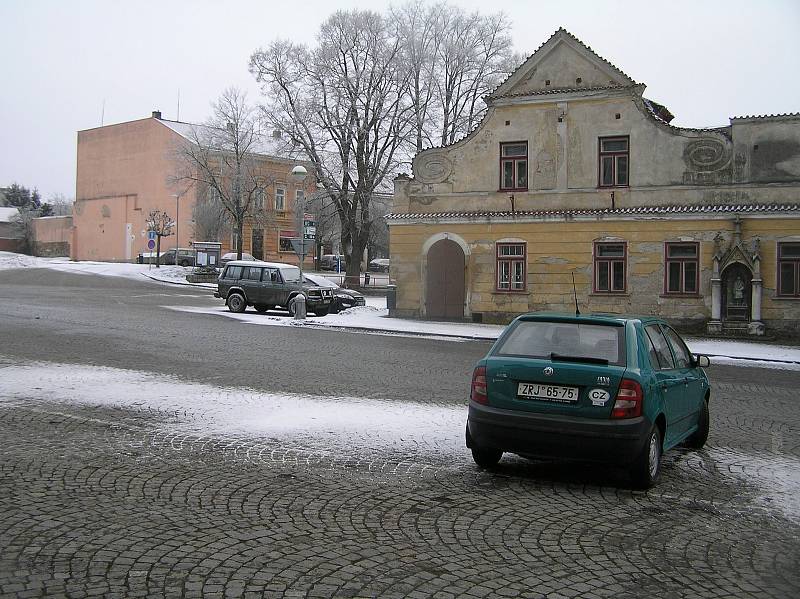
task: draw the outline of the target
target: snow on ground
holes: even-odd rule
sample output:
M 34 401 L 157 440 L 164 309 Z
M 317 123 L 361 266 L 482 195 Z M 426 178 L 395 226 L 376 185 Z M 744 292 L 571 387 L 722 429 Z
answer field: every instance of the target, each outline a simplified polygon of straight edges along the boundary
M 174 426 L 189 434 L 203 436 L 217 435 L 280 439 L 331 452 L 353 453 L 362 450 L 408 454 L 419 450 L 465 456 L 463 433 L 467 406 L 439 406 L 393 400 L 264 393 L 244 388 L 232 388 L 185 382 L 172 376 L 104 367 L 51 363 L 28 363 L 3 367 L 3 392 L 0 401 L 14 404 L 24 402 L 29 408 L 31 397 L 48 403 L 116 407 L 162 414 L 168 426 Z
M 312 315 L 306 321 L 296 321 L 287 316 L 285 312 L 276 311 L 263 315 L 252 312 L 241 314 L 230 313 L 221 302 L 218 308 L 170 308 L 189 312 L 223 316 L 251 324 L 277 326 L 297 326 L 325 328 L 345 328 L 380 334 L 424 336 L 459 341 L 466 339 L 496 339 L 505 327 L 498 325 L 424 321 L 388 317 L 385 297 L 367 296 L 367 306 L 348 309 L 340 314 L 318 318 Z M 73 262 L 66 258 L 41 258 L 0 251 L 0 269 L 41 267 L 81 274 L 130 277 L 140 280 L 147 278 L 167 284 L 189 285 L 184 278 L 193 269 L 177 266 L 163 266 L 159 268 L 145 264 L 93 262 Z M 715 363 L 800 370 L 800 346 L 783 346 L 745 341 L 722 340 L 701 338 L 686 338 L 692 352 L 710 355 Z M 216 284 L 200 284 L 194 286 L 215 289 Z

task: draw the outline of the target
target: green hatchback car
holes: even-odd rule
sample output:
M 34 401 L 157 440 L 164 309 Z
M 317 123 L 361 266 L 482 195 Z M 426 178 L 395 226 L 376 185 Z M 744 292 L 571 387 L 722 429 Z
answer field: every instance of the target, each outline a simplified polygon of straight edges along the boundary
M 537 313 L 519 316 L 505 330 L 473 372 L 465 441 L 476 463 L 483 468 L 495 467 L 505 451 L 528 457 L 562 458 L 605 463 L 627 468 L 636 487 L 648 488 L 658 479 L 663 451 L 685 442 L 691 448 L 702 448 L 709 434 L 709 382 L 703 367 L 711 365 L 708 356 L 692 354 L 678 333 L 661 319 L 650 317 L 623 317 L 616 315 L 573 315 Z

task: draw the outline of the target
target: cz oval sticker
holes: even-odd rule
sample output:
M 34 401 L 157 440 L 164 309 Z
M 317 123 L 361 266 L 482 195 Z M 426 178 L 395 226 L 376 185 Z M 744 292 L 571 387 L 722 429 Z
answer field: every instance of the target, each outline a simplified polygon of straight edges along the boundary
M 604 406 L 610 397 L 609 393 L 605 390 L 601 389 L 593 389 L 589 391 L 589 397 L 592 402 L 593 406 Z

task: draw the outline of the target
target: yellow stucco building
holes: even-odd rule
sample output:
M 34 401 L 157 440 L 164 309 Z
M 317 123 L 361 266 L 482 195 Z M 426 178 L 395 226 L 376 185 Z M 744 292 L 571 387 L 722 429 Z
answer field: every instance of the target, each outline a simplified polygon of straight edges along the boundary
M 712 332 L 761 335 L 766 331 L 800 332 L 800 114 L 731 118 L 729 126 L 711 129 L 688 129 L 671 126 L 668 109 L 642 96 L 645 88 L 561 28 L 487 98 L 488 112 L 479 126 L 467 137 L 450 146 L 422 151 L 413 160 L 413 178 L 401 174 L 395 181 L 394 208 L 389 216 L 392 277 L 397 281 L 396 315 L 413 317 L 466 319 L 478 322 L 505 322 L 523 312 L 542 310 L 575 311 L 575 291 L 581 312 L 661 314 L 679 325 L 703 327 Z

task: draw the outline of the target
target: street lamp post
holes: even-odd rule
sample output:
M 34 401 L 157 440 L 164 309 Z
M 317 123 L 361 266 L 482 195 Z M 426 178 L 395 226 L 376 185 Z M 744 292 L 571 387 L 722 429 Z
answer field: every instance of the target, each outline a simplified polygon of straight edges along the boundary
M 180 194 L 173 194 L 176 200 L 176 217 L 175 221 L 176 229 L 176 248 L 174 265 L 178 266 L 179 260 L 178 262 L 179 249 L 180 245 L 179 240 L 179 202 Z
M 297 194 L 295 189 L 295 210 L 298 214 L 296 221 L 296 234 L 299 235 L 302 252 L 299 257 L 300 279 L 301 286 L 303 279 L 303 263 L 305 256 L 305 241 L 303 231 L 305 205 L 301 206 L 297 206 Z M 291 174 L 292 178 L 296 183 L 301 184 L 305 179 L 307 175 L 307 169 L 301 165 L 297 165 L 292 169 Z

